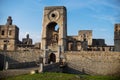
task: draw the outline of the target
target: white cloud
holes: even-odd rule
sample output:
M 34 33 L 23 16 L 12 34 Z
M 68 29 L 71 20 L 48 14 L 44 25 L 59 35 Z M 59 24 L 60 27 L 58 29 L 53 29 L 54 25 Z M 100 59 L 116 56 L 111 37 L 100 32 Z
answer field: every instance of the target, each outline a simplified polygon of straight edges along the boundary
M 115 24 L 119 19 L 120 18 L 108 15 L 92 15 L 92 17 L 96 18 L 96 19 L 109 21 L 110 23 Z
M 101 0 L 99 4 L 100 4 L 113 8 L 117 10 L 120 10 L 120 5 L 117 5 L 117 1 L 116 3 L 113 3 L 109 1 L 105 1 Z
M 36 33 L 35 34 L 31 34 L 30 38 L 32 38 L 34 43 L 42 41 L 41 40 L 41 35 Z
M 78 9 L 78 10 L 82 12 L 80 9 L 88 9 L 92 11 L 92 13 L 90 14 L 88 13 L 89 16 L 87 17 L 92 17 L 98 19 L 102 21 L 102 20 L 107 21 L 113 24 L 117 22 L 120 22 L 120 17 L 118 16 L 114 16 L 118 14 L 119 14 L 120 10 L 120 6 L 115 4 L 116 3 L 112 3 L 110 2 L 115 0 L 57 0 L 54 2 L 58 2 L 57 3 L 51 3 L 53 2 L 49 3 L 52 5 L 53 4 L 54 7 L 54 5 L 59 6 L 59 5 L 63 6 L 66 6 L 67 8 L 68 14 L 70 15 L 69 11 L 73 12 L 73 11 Z M 42 12 L 41 6 L 42 8 L 47 5 L 48 6 L 49 6 L 47 2 L 47 0 L 38 0 L 36 0 L 34 4 L 39 7 L 37 9 L 33 9 L 37 11 L 38 9 L 38 11 L 40 10 Z M 30 38 L 32 38 L 34 42 L 40 42 L 41 36 L 40 31 L 39 33 L 33 32 L 35 33 L 28 33 L 30 34 Z M 114 13 L 114 15 L 112 14 L 113 15 L 104 14 L 104 11 L 102 14 L 102 10 L 105 8 L 113 9 L 114 11 L 115 12 L 111 12 L 109 13 Z M 22 36 L 27 37 L 25 36 L 26 32 L 22 33 L 21 32 L 20 36 L 24 37 Z M 106 29 L 100 29 L 98 30 L 102 32 L 103 30 L 105 33 Z M 88 27 L 87 28 L 88 30 Z

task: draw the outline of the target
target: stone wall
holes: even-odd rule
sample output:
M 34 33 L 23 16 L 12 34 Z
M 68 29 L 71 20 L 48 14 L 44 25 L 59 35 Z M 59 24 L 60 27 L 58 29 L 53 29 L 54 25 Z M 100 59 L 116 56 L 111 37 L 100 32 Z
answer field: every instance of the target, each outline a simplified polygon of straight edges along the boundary
M 84 73 L 94 75 L 116 75 L 120 74 L 120 52 L 111 52 L 91 51 L 85 52 L 83 51 L 68 51 L 70 52 L 65 52 L 66 60 L 68 66 L 66 66 L 68 67 L 62 70 L 65 72 L 66 72 L 66 71 L 70 73 Z M 33 67 L 38 66 L 40 58 L 42 54 L 42 51 L 38 50 L 28 50 L 30 51 L 25 51 L 9 52 L 0 52 L 0 54 L 5 55 L 6 55 L 5 60 L 6 61 L 8 61 L 8 66 L 9 64 L 8 68 L 10 69 L 23 68 Z M 46 66 L 46 71 L 48 71 L 54 67 L 52 66 L 48 66 L 47 68 Z M 58 68 L 54 66 L 55 70 L 58 69 L 59 72 L 60 68 L 59 70 Z
M 18 43 L 19 39 L 18 40 L 19 36 L 19 28 L 15 25 L 0 25 L 0 32 L 2 32 L 2 34 L 0 34 L 0 50 L 5 50 L 6 49 L 10 51 L 16 50 L 16 44 Z M 6 46 L 4 45 L 7 44 Z
M 44 65 L 43 71 L 46 72 L 62 72 L 62 68 L 59 67 L 60 64 L 58 63 L 52 63 L 54 64 L 50 64 Z
M 3 70 L 4 65 L 3 67 L 4 63 L 4 57 L 1 53 L 0 56 L 0 70 Z
M 37 65 L 39 62 L 39 60 L 42 54 L 42 51 L 38 50 L 32 50 L 28 51 L 24 51 L 10 52 L 0 52 L 0 54 L 5 55 L 6 55 L 5 60 L 6 61 L 8 61 L 8 68 L 23 68 L 28 67 L 37 66 Z
M 120 24 L 115 24 L 114 27 L 114 41 L 115 51 L 116 51 L 120 52 Z
M 67 71 L 71 73 L 84 73 L 94 75 L 116 75 L 120 74 L 120 52 L 100 52 L 94 51 L 96 52 L 66 52 L 67 63 L 68 65 Z
M 120 52 L 120 39 L 118 39 L 114 41 L 115 47 L 115 51 Z

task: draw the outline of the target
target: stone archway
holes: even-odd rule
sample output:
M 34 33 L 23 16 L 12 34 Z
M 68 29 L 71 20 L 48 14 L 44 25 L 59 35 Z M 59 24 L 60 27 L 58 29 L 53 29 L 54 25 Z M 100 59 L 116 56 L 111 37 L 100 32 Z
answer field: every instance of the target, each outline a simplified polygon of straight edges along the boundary
M 41 45 L 41 49 L 50 49 L 52 51 L 58 51 L 58 47 L 61 46 L 63 50 L 62 51 L 66 50 L 66 46 L 67 32 L 67 12 L 65 7 L 63 6 L 51 6 L 49 7 L 45 7 L 44 9 L 44 13 L 42 27 L 42 32 Z
M 55 63 L 56 61 L 56 55 L 53 53 L 52 52 L 49 56 L 48 64 L 49 63 Z
M 57 47 L 58 46 L 59 32 L 59 27 L 57 23 L 56 22 L 52 22 L 48 24 L 47 27 L 47 32 L 46 32 L 48 36 L 47 37 L 46 42 L 48 47 L 50 46 L 53 47 L 51 46 L 56 46 Z M 56 26 L 58 26 L 58 29 L 56 29 Z M 53 49 L 52 47 L 51 49 Z
M 42 29 L 41 44 L 41 50 L 43 50 L 45 51 L 44 54 L 46 58 L 46 52 L 45 50 L 49 50 L 53 52 L 57 52 L 60 46 L 61 48 L 61 52 L 65 52 L 63 51 L 67 50 L 67 40 L 66 42 L 67 38 L 67 11 L 65 7 L 63 6 L 48 6 L 50 7 L 45 7 L 44 10 L 43 18 L 42 23 Z M 58 57 L 53 57 L 57 59 L 55 60 L 54 58 L 53 62 L 58 61 L 59 59 L 59 53 L 56 53 L 56 56 Z M 47 60 L 46 62 L 48 62 Z

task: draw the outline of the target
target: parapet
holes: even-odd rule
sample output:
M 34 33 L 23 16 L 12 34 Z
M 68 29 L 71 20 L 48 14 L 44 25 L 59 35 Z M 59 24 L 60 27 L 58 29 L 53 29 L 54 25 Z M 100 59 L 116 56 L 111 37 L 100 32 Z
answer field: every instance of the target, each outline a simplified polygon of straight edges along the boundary
M 43 9 L 47 10 L 56 9 L 62 9 L 66 10 L 66 7 L 64 6 L 48 6 Z

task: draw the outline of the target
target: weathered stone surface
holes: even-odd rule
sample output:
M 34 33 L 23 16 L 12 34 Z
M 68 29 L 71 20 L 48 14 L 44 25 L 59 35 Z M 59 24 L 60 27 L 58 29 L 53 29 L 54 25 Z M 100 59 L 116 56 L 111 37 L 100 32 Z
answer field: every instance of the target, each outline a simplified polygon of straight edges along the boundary
M 10 16 L 7 20 L 7 24 L 5 25 L 0 25 L 0 50 L 6 50 L 4 49 L 9 50 L 11 50 L 12 51 L 17 49 L 17 44 L 19 41 L 19 29 L 16 25 L 12 25 L 12 20 Z
M 29 38 L 29 34 L 27 34 L 25 39 L 24 37 L 22 40 L 23 46 L 24 44 L 27 45 L 32 45 L 33 43 L 31 42 L 33 42 L 31 38 Z
M 116 51 L 120 52 L 120 24 L 115 24 L 114 31 L 114 39 L 115 51 Z
M 93 51 L 88 52 L 80 51 L 82 52 L 78 51 L 69 51 L 65 52 L 65 58 L 68 65 L 71 69 L 67 70 L 71 73 L 76 73 L 76 71 L 78 72 L 82 72 L 93 75 L 119 75 L 120 73 L 120 53 L 118 52 L 109 52 Z M 0 53 L 1 54 L 3 54 L 7 56 L 6 59 L 7 62 L 8 60 L 8 69 L 11 68 L 19 68 L 35 66 L 39 66 L 39 61 L 40 57 L 44 54 L 41 54 L 44 52 L 40 51 L 23 51 L 25 52 L 21 51 L 23 52 L 16 52 Z M 50 69 L 52 69 L 52 65 L 51 67 L 49 66 Z M 34 63 L 31 63 L 32 62 Z M 24 63 L 26 64 L 23 64 Z
M 45 7 L 44 12 L 42 27 L 42 33 L 41 48 L 42 50 L 46 49 L 46 48 L 51 50 L 54 51 L 58 51 L 58 46 L 64 46 L 64 49 L 66 49 L 66 45 L 67 31 L 67 21 L 66 8 L 62 6 L 52 6 L 50 7 Z M 55 29 L 58 24 L 58 28 L 57 30 Z
M 0 52 L 0 54 L 2 54 L 6 56 L 5 61 L 8 61 L 8 68 L 22 68 L 27 67 L 38 66 L 40 57 L 42 56 L 42 51 L 38 50 L 32 50 L 30 51 L 24 51 L 10 52 Z
M 67 62 L 68 66 L 73 69 L 75 70 L 70 72 L 72 72 L 76 73 L 77 71 L 82 72 L 93 75 L 119 75 L 120 73 L 120 53 L 118 52 L 100 52 L 94 51 L 96 52 L 66 52 Z

